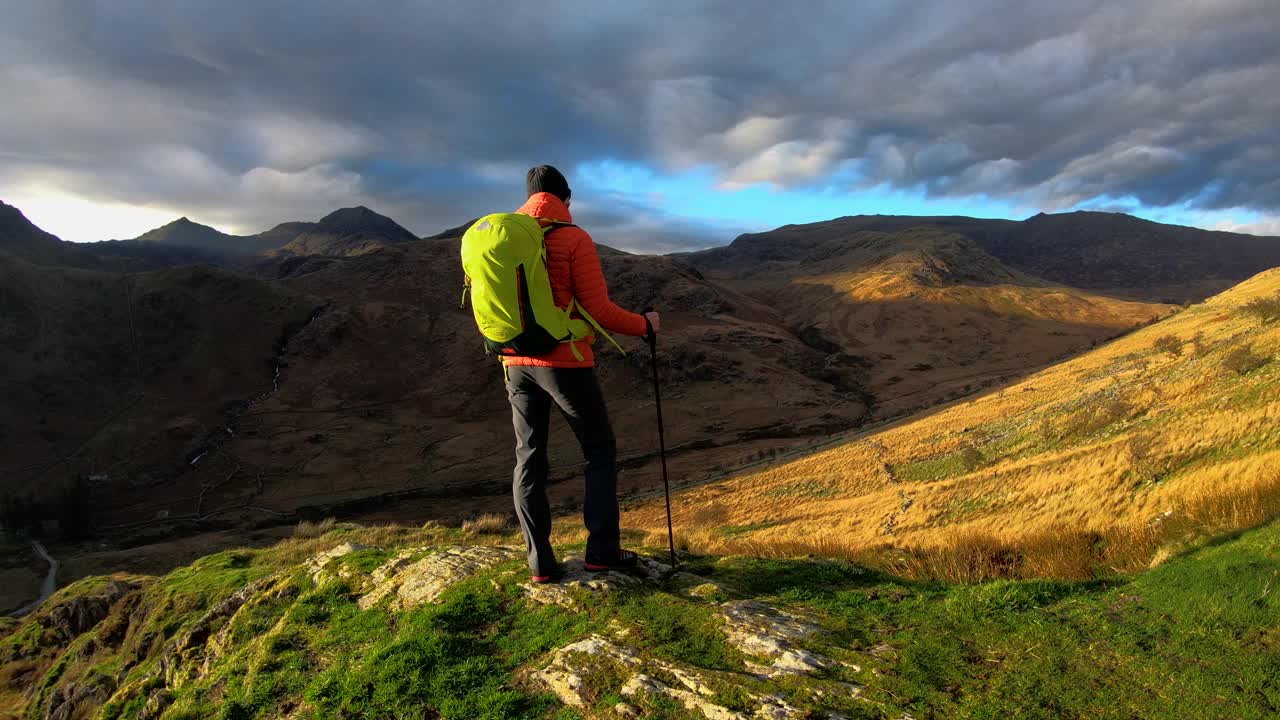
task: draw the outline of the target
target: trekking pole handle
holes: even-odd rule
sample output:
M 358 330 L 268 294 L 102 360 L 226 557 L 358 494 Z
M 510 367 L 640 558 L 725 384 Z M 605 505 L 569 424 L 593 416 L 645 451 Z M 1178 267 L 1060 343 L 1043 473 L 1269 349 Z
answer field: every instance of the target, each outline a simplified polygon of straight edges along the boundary
M 645 317 L 646 327 L 646 332 L 644 337 L 651 347 L 656 347 L 656 334 L 648 317 L 648 313 L 655 312 L 654 306 L 646 306 L 641 312 L 640 314 Z

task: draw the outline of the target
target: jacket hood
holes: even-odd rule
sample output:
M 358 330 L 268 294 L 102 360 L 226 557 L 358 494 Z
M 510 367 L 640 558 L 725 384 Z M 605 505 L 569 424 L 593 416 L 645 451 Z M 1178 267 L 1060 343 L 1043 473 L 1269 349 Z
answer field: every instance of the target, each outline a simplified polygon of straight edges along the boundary
M 531 196 L 516 212 L 538 218 L 565 223 L 572 223 L 572 218 L 569 209 L 557 196 L 546 192 L 540 192 Z

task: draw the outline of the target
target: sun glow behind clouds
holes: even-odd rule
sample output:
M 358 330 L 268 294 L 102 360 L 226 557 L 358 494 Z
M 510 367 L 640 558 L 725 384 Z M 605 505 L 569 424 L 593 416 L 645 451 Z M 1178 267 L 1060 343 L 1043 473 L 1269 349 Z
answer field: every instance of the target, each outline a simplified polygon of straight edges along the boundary
M 174 220 L 182 213 L 166 209 L 115 203 L 102 203 L 62 193 L 43 191 L 30 191 L 17 194 L 0 193 L 0 199 L 16 207 L 34 224 L 66 241 L 85 242 L 113 239 L 129 239 Z

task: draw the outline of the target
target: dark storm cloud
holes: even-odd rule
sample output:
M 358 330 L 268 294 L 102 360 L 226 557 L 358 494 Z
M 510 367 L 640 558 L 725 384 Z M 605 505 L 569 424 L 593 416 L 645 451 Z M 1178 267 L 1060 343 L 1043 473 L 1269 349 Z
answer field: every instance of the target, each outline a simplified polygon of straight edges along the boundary
M 566 168 L 606 159 L 671 171 L 709 166 L 726 186 L 766 182 L 782 186 L 886 183 L 939 195 L 985 195 L 1050 209 L 1129 195 L 1146 204 L 1280 211 L 1280 50 L 1280 14 L 1273 1 L 1032 3 L 1018 1 L 866 3 L 425 3 L 75 2 L 11 3 L 0 31 L 0 89 L 8 107 L 0 117 L 0 187 L 53 187 L 93 198 L 180 208 L 203 220 L 253 229 L 291 218 L 312 218 L 337 205 L 365 202 L 425 234 L 520 200 L 524 168 L 548 160 Z M 660 209 L 578 188 L 575 193 L 609 228 L 676 228 L 652 246 L 687 247 L 703 244 L 721 228 L 663 220 Z M 627 215 L 634 204 L 648 219 L 638 223 Z

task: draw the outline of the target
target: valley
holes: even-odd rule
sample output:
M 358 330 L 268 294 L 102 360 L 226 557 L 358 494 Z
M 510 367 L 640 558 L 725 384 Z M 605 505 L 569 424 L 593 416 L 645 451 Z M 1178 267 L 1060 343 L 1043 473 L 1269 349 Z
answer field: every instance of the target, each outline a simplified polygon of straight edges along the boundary
M 126 554 L 137 571 L 157 572 L 194 556 L 202 542 L 272 543 L 297 522 L 335 517 L 366 523 L 453 521 L 509 508 L 510 428 L 499 366 L 479 351 L 468 310 L 458 308 L 458 240 L 466 224 L 420 241 L 368 208 L 348 208 L 314 223 L 288 222 L 255 236 L 228 236 L 184 218 L 135 240 L 81 245 L 63 243 L 11 213 L 0 255 L 5 366 L 9 400 L 0 427 L 7 507 L 50 537 L 52 553 L 64 561 L 63 582 L 117 567 Z M 743 236 L 728 246 L 690 255 L 638 256 L 601 247 L 613 299 L 624 307 L 660 306 L 665 320 L 660 356 L 672 477 L 679 486 L 721 478 L 738 468 L 829 446 L 850 431 L 989 392 L 1175 312 L 1177 307 L 1129 290 L 1079 289 L 1010 266 L 987 250 L 993 236 L 1013 231 L 1020 223 L 954 218 L 892 218 L 866 216 Z M 622 496 L 645 497 L 660 485 L 647 350 L 638 339 L 622 339 L 628 355 L 603 350 L 597 364 L 619 440 Z M 553 504 L 571 512 L 579 499 L 577 446 L 565 428 L 553 422 Z M 694 535 L 717 523 L 747 528 L 734 539 L 775 542 L 791 531 L 765 528 L 737 503 L 685 524 Z M 841 537 L 880 544 L 894 493 L 857 512 L 859 529 Z M 901 539 L 916 541 L 913 515 L 891 521 Z M 0 604 L 16 607 L 31 598 L 24 583 Z M 823 477 L 819 495 L 857 491 Z M 637 526 L 652 522 L 637 509 Z

